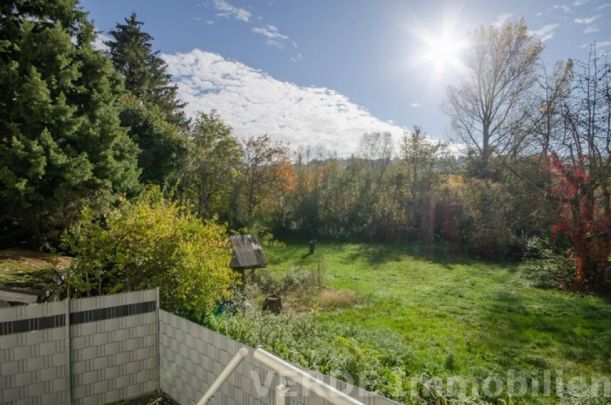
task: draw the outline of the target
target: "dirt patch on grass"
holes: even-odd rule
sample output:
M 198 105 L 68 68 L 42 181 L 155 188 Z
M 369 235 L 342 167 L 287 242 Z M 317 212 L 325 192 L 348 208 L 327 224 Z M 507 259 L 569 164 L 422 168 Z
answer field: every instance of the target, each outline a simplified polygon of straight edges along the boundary
M 348 291 L 329 289 L 324 289 L 320 291 L 319 300 L 319 304 L 322 309 L 333 309 L 351 307 L 359 304 L 361 301 L 360 297 L 356 293 L 352 291 Z

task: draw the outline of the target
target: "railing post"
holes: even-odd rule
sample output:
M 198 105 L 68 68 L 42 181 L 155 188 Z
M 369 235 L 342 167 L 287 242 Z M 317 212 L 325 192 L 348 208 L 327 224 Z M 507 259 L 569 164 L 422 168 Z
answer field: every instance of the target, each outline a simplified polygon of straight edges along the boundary
M 276 387 L 275 392 L 275 405 L 287 405 L 287 400 L 289 393 L 289 389 L 284 378 L 281 377 L 281 383 Z

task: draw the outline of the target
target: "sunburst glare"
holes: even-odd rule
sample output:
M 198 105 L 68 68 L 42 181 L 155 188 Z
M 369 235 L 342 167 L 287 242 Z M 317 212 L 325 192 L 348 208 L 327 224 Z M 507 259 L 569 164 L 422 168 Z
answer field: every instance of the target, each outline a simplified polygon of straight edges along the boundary
M 445 22 L 439 33 L 434 33 L 423 28 L 418 29 L 414 34 L 420 43 L 417 55 L 414 61 L 416 65 L 420 67 L 425 66 L 431 75 L 431 80 L 438 81 L 445 75 L 452 72 L 461 74 L 466 72 L 467 68 L 462 59 L 464 52 L 469 46 L 467 39 L 461 37 L 456 31 L 454 23 Z

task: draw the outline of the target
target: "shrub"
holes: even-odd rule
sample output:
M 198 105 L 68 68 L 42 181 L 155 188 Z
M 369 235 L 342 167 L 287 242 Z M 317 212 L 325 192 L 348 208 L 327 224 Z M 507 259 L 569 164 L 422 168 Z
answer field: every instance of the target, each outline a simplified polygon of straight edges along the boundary
M 83 220 L 69 231 L 64 237 L 65 244 L 76 256 L 70 270 L 70 285 L 77 295 L 105 294 L 149 288 L 160 287 L 161 303 L 164 308 L 178 313 L 204 315 L 212 310 L 217 302 L 230 296 L 230 289 L 235 276 L 229 267 L 231 252 L 224 227 L 213 222 L 204 222 L 193 216 L 175 204 L 164 200 L 157 188 L 153 189 L 134 202 L 123 201 L 119 207 L 102 217 L 96 217 L 93 212 L 86 210 Z
M 543 288 L 567 288 L 571 283 L 574 278 L 574 268 L 568 258 L 560 254 L 556 253 L 548 240 L 538 237 L 533 237 L 528 239 L 526 244 L 525 253 L 520 268 L 531 281 L 532 287 Z

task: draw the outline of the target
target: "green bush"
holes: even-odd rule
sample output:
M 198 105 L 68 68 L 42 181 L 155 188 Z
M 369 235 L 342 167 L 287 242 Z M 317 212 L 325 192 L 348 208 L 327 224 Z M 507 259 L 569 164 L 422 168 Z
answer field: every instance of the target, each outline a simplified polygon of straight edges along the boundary
M 175 204 L 164 200 L 159 191 L 155 188 L 133 203 L 125 201 L 108 214 L 100 217 L 87 210 L 82 221 L 70 229 L 64 238 L 65 245 L 76 255 L 70 270 L 69 281 L 74 293 L 78 295 L 105 294 L 160 287 L 161 304 L 165 309 L 182 314 L 195 314 L 200 317 L 210 312 L 220 300 L 228 298 L 235 276 L 229 266 L 231 255 L 225 228 L 213 222 L 204 222 L 193 216 Z
M 253 280 L 262 293 L 277 295 L 284 295 L 292 293 L 302 296 L 313 295 L 323 287 L 323 276 L 322 269 L 296 268 L 281 274 L 282 275 L 268 272 L 257 272 Z
M 559 288 L 563 289 L 567 288 L 574 279 L 574 268 L 570 259 L 560 254 L 555 252 L 549 240 L 538 237 L 532 237 L 527 241 L 523 260 L 520 265 L 520 268 L 531 281 L 531 286 L 539 288 Z

